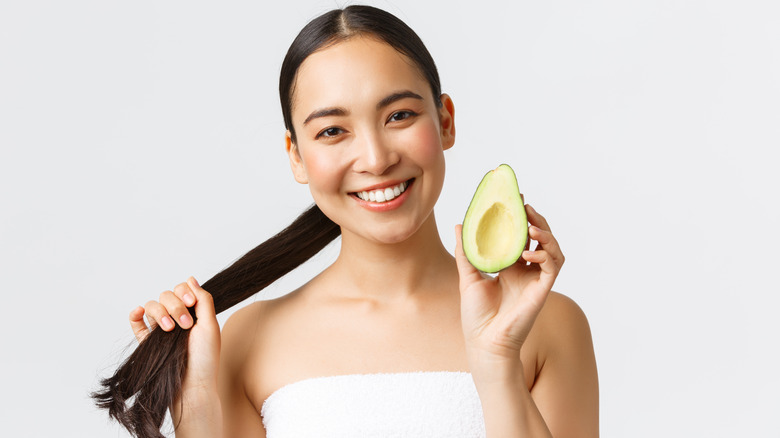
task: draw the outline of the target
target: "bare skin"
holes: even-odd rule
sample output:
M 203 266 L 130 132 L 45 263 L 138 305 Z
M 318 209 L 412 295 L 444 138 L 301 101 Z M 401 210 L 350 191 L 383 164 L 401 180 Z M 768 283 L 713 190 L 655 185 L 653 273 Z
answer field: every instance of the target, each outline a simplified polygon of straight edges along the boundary
M 458 244 L 454 258 L 442 245 L 432 211 L 444 181 L 443 151 L 455 144 L 454 107 L 448 95 L 441 95 L 443 106 L 436 107 L 427 84 L 412 64 L 384 43 L 361 36 L 312 54 L 299 69 L 293 115 L 298 143 L 286 142 L 294 178 L 310 186 L 315 203 L 342 228 L 342 249 L 336 262 L 302 287 L 278 299 L 254 303 L 233 314 L 220 333 L 209 294 L 191 278 L 130 314 L 131 325 L 139 340 L 148 334 L 144 312 L 151 323 L 169 331 L 175 323 L 190 330 L 190 360 L 180 401 L 172 408 L 175 420 L 182 420 L 176 436 L 265 436 L 259 409 L 269 395 L 284 385 L 316 376 L 414 371 L 470 371 L 482 403 L 488 437 L 515 436 L 593 437 L 598 435 L 598 382 L 590 332 L 585 316 L 574 302 L 551 289 L 565 258 L 545 218 L 528 205 L 529 233 L 537 246 L 494 279 L 483 276 L 467 262 L 460 246 L 460 226 L 455 229 Z M 359 201 L 353 192 L 413 179 L 407 197 L 399 207 L 385 212 Z M 195 327 L 186 315 L 186 308 L 194 305 L 199 320 Z M 383 107 L 379 103 L 400 92 L 410 92 Z M 329 115 L 311 118 L 325 108 L 340 108 Z

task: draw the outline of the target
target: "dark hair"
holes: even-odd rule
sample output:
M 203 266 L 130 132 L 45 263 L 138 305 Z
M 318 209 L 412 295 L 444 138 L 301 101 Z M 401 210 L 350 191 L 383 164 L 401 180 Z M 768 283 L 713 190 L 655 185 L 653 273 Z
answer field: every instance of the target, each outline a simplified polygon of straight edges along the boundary
M 390 13 L 370 6 L 354 5 L 341 10 L 337 9 L 326 13 L 314 19 L 303 28 L 291 45 L 282 64 L 280 78 L 279 89 L 285 128 L 290 131 L 292 141 L 296 142 L 296 136 L 292 122 L 291 114 L 297 73 L 299 67 L 308 56 L 317 51 L 356 36 L 370 36 L 386 43 L 411 60 L 421 72 L 429 83 L 436 106 L 441 106 L 441 86 L 437 68 L 432 57 L 420 38 L 408 25 Z
M 170 333 L 155 328 L 119 367 L 112 376 L 101 380 L 101 389 L 91 394 L 98 407 L 108 410 L 109 415 L 124 426 L 133 436 L 163 438 L 160 431 L 166 412 L 180 393 L 183 378 L 187 365 L 189 331 L 176 326 Z M 342 10 L 334 10 L 324 14 L 307 24 L 292 43 L 283 62 L 280 75 L 280 95 L 285 125 L 295 139 L 291 118 L 291 108 L 296 74 L 302 62 L 315 51 L 357 35 L 369 35 L 384 41 L 409 58 L 417 65 L 430 84 L 435 101 L 440 106 L 440 82 L 434 61 L 418 36 L 404 23 L 390 13 L 368 6 L 350 6 Z M 341 234 L 340 226 L 328 219 L 315 204 L 302 214 L 283 231 L 256 247 L 201 286 L 212 294 L 217 314 L 249 298 L 310 258 Z M 190 308 L 190 313 L 195 320 L 194 310 Z

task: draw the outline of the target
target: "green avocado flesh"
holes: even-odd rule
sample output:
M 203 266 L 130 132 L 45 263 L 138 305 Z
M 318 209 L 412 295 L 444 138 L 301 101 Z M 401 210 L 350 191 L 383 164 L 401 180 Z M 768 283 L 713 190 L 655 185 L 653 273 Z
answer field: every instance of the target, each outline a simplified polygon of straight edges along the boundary
M 481 271 L 489 273 L 497 272 L 515 263 L 520 257 L 525 247 L 528 236 L 528 224 L 523 200 L 519 190 L 515 174 L 510 166 L 502 164 L 485 175 L 479 185 L 468 208 L 463 223 L 462 233 L 463 249 L 467 258 L 474 267 Z

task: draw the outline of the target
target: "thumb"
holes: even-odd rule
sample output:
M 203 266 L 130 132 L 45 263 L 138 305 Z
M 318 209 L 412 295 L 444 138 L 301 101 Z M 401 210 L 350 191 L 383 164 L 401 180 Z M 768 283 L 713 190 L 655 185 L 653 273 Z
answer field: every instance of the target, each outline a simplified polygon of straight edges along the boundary
M 196 296 L 196 302 L 194 308 L 198 322 L 202 322 L 209 325 L 213 324 L 217 324 L 215 308 L 213 298 L 211 294 L 201 287 L 195 278 L 191 276 L 188 278 L 187 282 L 193 292 Z
M 469 262 L 463 250 L 462 235 L 462 225 L 458 224 L 455 228 L 456 240 L 455 257 L 459 274 L 460 286 L 460 290 L 462 291 L 466 290 L 469 286 L 479 281 L 483 280 L 481 273 Z

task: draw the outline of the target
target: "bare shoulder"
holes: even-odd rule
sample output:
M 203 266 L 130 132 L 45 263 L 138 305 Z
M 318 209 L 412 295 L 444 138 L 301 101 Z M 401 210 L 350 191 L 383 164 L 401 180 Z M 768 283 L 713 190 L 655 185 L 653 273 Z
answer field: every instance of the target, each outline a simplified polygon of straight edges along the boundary
M 285 319 L 284 314 L 294 307 L 290 295 L 271 300 L 260 300 L 245 306 L 233 313 L 223 325 L 219 375 L 220 396 L 223 406 L 225 436 L 265 436 L 260 413 L 263 402 L 275 385 L 273 363 L 268 357 L 268 344 L 276 342 L 286 343 L 286 330 L 278 324 Z
M 229 317 L 222 329 L 222 348 L 221 353 L 226 372 L 232 372 L 241 388 L 259 409 L 265 399 L 275 389 L 280 386 L 286 372 L 290 367 L 288 362 L 279 358 L 295 356 L 296 352 L 290 353 L 290 349 L 297 349 L 300 345 L 299 339 L 303 334 L 311 338 L 312 334 L 307 328 L 306 322 L 310 319 L 306 299 L 300 296 L 299 289 L 277 298 L 257 301 L 242 308 Z
M 233 313 L 224 324 L 222 328 L 223 353 L 230 352 L 230 348 L 226 351 L 225 347 L 244 346 L 245 348 L 251 343 L 252 337 L 246 335 L 256 331 L 256 324 L 260 321 L 268 306 L 265 301 L 257 301 L 242 308 Z
M 546 364 L 549 370 L 551 364 L 557 364 L 563 361 L 592 362 L 595 370 L 595 358 L 590 325 L 585 313 L 575 301 L 566 295 L 551 291 L 535 323 L 529 338 L 533 345 L 537 367 L 537 377 Z
M 587 340 L 590 344 L 590 328 L 588 320 L 584 312 L 574 300 L 563 294 L 551 291 L 537 319 L 536 324 L 541 329 L 538 333 L 544 340 L 543 345 L 553 348 L 563 346 L 572 342 Z
M 240 309 L 231 315 L 224 324 L 222 330 L 219 375 L 218 381 L 224 419 L 224 436 L 249 436 L 264 437 L 265 433 L 257 404 L 247 394 L 246 389 L 249 378 L 253 375 L 251 367 L 251 359 L 254 354 L 257 334 L 256 321 L 261 317 L 265 306 L 263 302 L 256 302 Z
M 249 356 L 254 355 L 263 344 L 266 339 L 269 328 L 278 327 L 285 321 L 289 319 L 288 313 L 293 312 L 298 308 L 295 291 L 286 295 L 268 300 L 259 300 L 243 307 L 232 314 L 224 324 L 222 328 L 222 354 L 241 356 L 237 360 L 243 363 Z M 274 337 L 285 337 L 284 330 L 280 334 L 275 332 Z
M 251 341 L 247 335 L 258 331 L 270 320 L 277 317 L 281 313 L 288 311 L 295 306 L 297 290 L 280 297 L 268 300 L 259 300 L 245 306 L 233 313 L 223 325 L 222 329 L 223 343 L 226 337 L 230 339 L 236 338 L 245 342 Z
M 220 374 L 231 380 L 234 388 L 242 388 L 246 383 L 246 379 L 252 374 L 248 372 L 249 360 L 254 354 L 260 330 L 258 326 L 266 310 L 266 303 L 259 301 L 242 308 L 233 313 L 222 326 L 222 342 L 220 356 Z
M 552 313 L 561 314 L 569 316 L 575 316 L 581 318 L 585 318 L 585 314 L 577 303 L 571 298 L 559 292 L 551 291 L 543 308 L 541 313 Z
M 598 436 L 598 379 L 590 325 L 584 312 L 574 300 L 560 293 L 551 292 L 534 326 L 533 344 L 537 355 L 537 370 L 531 393 L 540 411 L 543 415 L 554 436 L 569 437 L 589 437 Z

